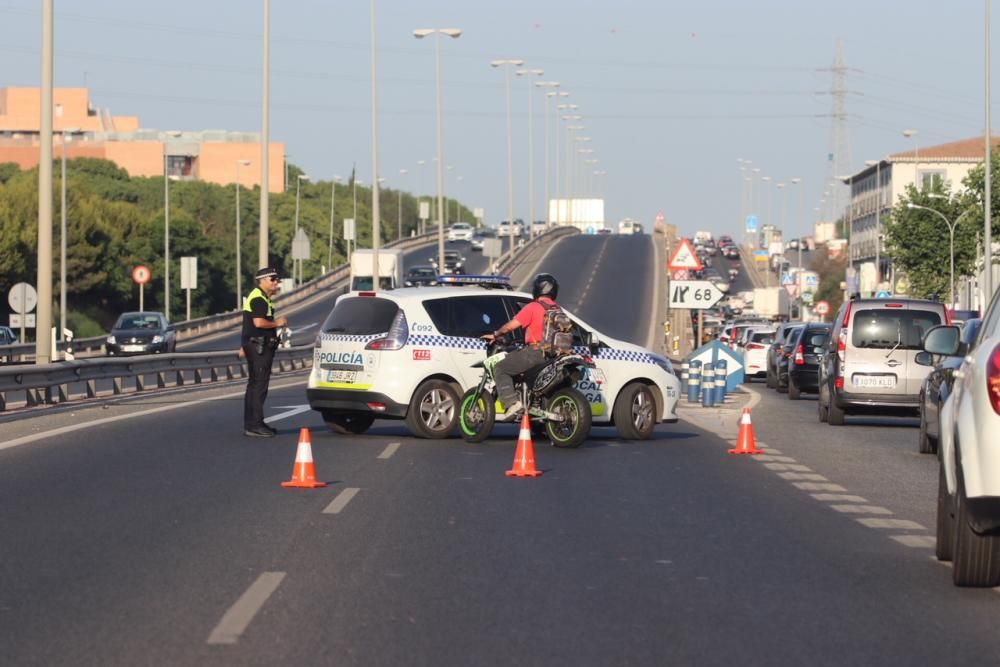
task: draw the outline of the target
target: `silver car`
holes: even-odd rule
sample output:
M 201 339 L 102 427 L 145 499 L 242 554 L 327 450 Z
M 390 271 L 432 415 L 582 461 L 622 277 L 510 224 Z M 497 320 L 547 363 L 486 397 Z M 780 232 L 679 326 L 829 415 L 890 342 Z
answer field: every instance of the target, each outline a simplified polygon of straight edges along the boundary
M 946 323 L 947 318 L 943 304 L 926 300 L 908 299 L 857 299 L 843 303 L 835 318 L 829 342 L 820 365 L 818 413 L 819 420 L 834 425 L 843 425 L 845 416 L 853 414 L 918 414 L 921 384 L 931 368 L 916 363 L 915 357 L 922 348 L 923 335 L 931 328 Z

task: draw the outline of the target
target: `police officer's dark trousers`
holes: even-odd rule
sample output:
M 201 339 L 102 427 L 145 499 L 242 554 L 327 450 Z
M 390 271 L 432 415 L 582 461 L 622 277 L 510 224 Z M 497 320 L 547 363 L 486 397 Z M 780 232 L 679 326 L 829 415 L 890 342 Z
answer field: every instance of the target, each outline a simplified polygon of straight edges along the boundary
M 545 362 L 545 354 L 539 349 L 529 345 L 510 353 L 494 367 L 494 377 L 499 397 L 501 402 L 505 408 L 520 399 L 515 390 L 513 380 L 514 376 L 529 370 Z
M 268 391 L 273 359 L 276 350 L 274 346 L 264 343 L 262 352 L 254 342 L 248 342 L 243 347 L 247 361 L 249 377 L 244 400 L 244 429 L 251 429 L 264 425 L 264 417 L 263 410 Z

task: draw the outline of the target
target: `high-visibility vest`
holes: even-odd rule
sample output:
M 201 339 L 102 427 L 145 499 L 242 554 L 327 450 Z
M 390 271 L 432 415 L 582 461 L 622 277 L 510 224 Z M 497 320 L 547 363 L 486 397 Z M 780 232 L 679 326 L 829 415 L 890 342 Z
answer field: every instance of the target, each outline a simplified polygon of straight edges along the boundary
M 272 318 L 273 316 L 273 305 L 268 297 L 259 287 L 255 287 L 244 300 L 243 311 L 248 313 L 252 311 L 250 304 L 253 299 L 259 297 L 264 299 L 268 306 L 267 317 Z

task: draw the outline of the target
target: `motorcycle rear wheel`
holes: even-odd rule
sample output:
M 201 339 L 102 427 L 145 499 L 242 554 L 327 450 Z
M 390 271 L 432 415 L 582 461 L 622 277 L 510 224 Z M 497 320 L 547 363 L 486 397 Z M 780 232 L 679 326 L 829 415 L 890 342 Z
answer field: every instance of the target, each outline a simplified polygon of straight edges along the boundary
M 563 421 L 546 421 L 546 428 L 547 435 L 554 446 L 566 448 L 576 448 L 583 444 L 590 432 L 592 420 L 591 408 L 584 395 L 573 387 L 565 387 L 553 393 L 548 399 L 547 410 L 563 416 Z
M 483 442 L 491 433 L 495 420 L 495 406 L 493 397 L 490 392 L 480 392 L 477 386 L 466 392 L 462 398 L 458 420 L 461 433 L 464 440 L 471 443 Z

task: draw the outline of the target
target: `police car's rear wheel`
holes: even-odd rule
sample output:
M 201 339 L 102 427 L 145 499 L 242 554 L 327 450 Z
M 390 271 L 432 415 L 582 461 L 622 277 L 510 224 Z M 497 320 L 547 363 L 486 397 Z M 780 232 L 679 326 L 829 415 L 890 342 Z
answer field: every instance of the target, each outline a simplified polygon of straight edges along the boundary
M 467 442 L 481 442 L 490 436 L 495 419 L 495 406 L 491 392 L 479 392 L 478 387 L 475 387 L 466 392 L 462 400 L 459 416 L 459 425 L 462 436 Z
M 633 383 L 625 387 L 619 396 L 614 409 L 614 419 L 618 430 L 624 439 L 639 440 L 647 439 L 652 433 L 656 424 L 656 405 L 655 400 L 648 386 L 641 383 Z
M 553 445 L 557 447 L 573 448 L 578 447 L 584 442 L 588 435 L 591 427 L 592 417 L 590 406 L 585 397 L 576 389 L 567 387 L 557 391 L 549 398 L 547 409 L 561 416 L 561 421 L 546 421 L 546 431 Z
M 330 411 L 323 411 L 323 419 L 332 431 L 339 434 L 361 434 L 367 431 L 374 422 L 375 417 L 371 415 L 341 413 L 337 413 Z
M 439 380 L 429 380 L 418 387 L 413 396 L 406 415 L 406 423 L 410 430 L 419 437 L 428 438 L 444 438 L 449 436 L 457 424 L 459 409 L 459 397 L 454 387 L 446 382 Z

